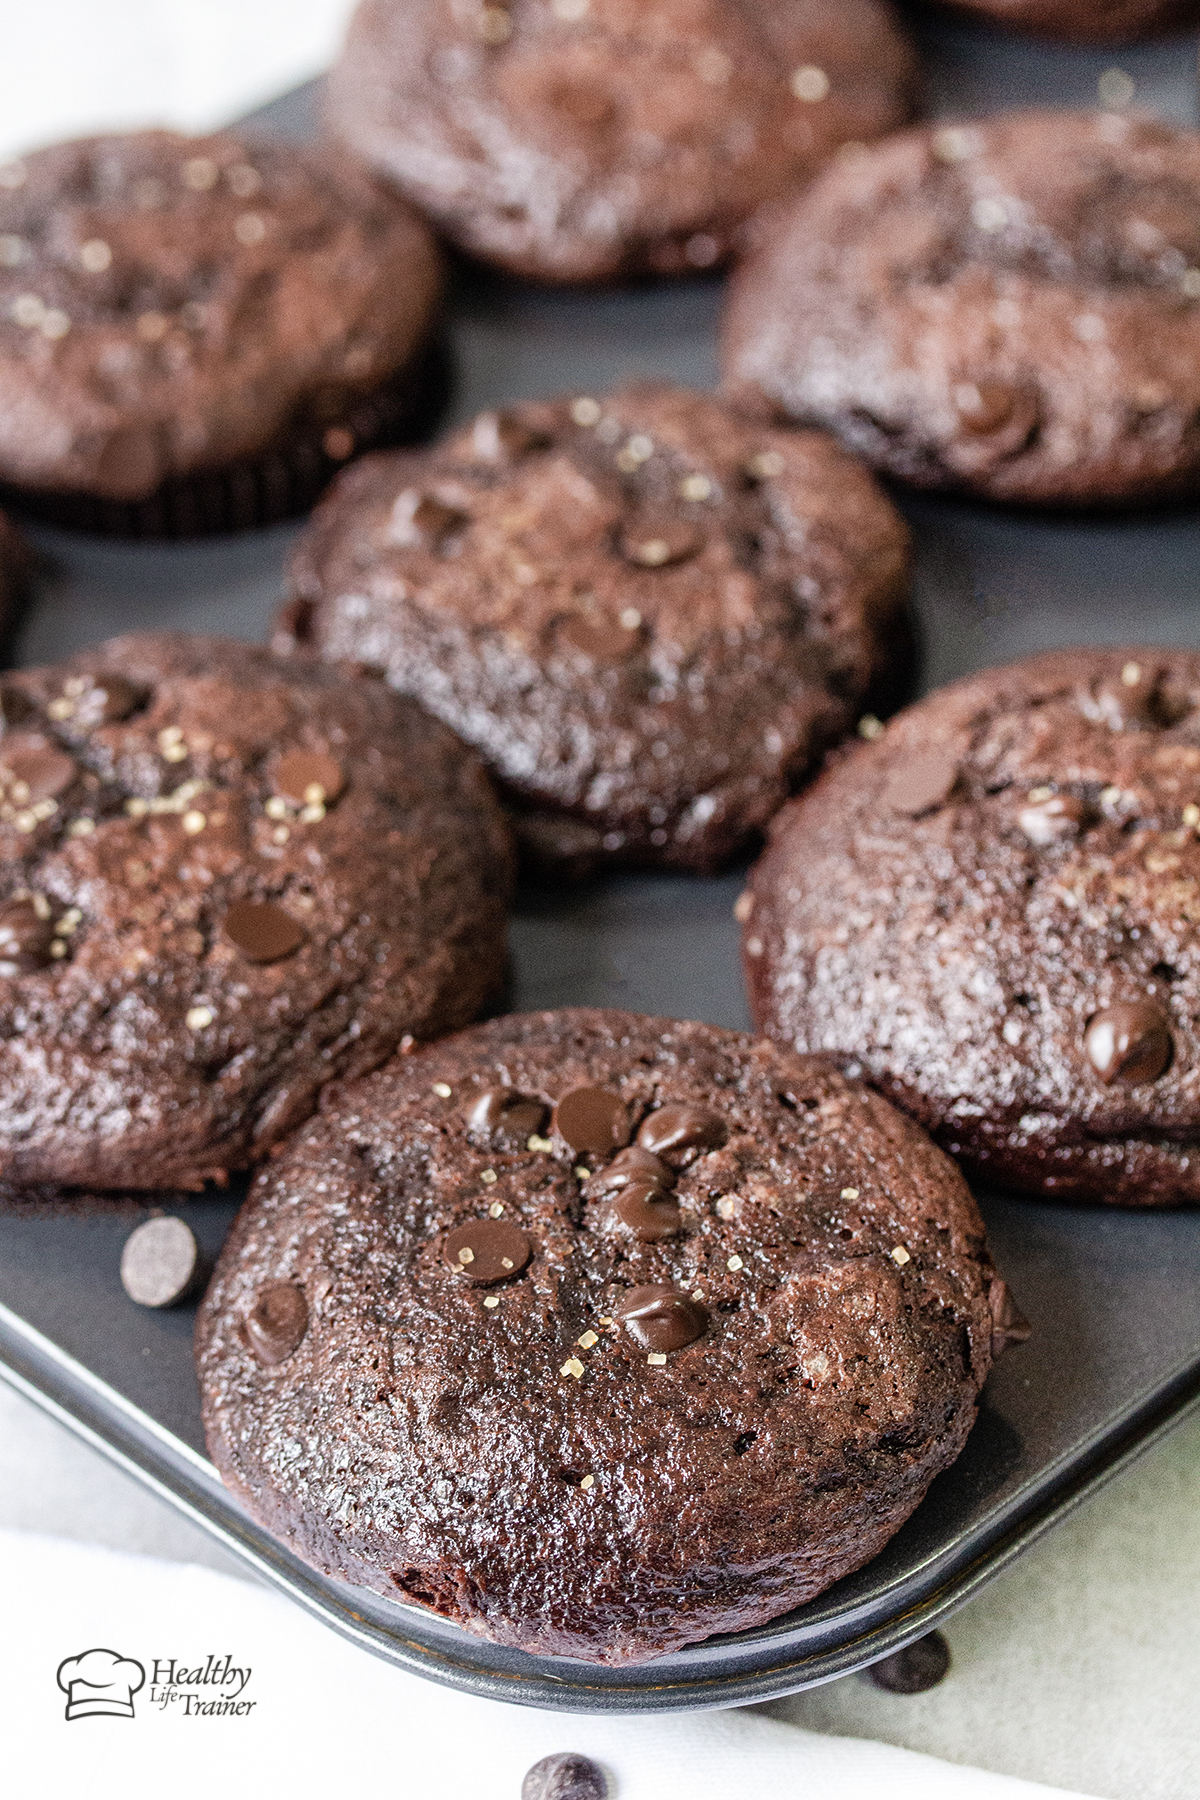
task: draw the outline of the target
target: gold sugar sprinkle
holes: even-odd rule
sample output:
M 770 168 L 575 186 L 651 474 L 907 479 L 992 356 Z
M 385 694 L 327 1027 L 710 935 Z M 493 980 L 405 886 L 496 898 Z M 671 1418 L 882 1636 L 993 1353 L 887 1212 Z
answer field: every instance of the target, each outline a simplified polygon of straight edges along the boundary
M 794 70 L 790 80 L 791 90 L 795 97 L 807 103 L 817 103 L 827 98 L 830 90 L 829 77 L 822 68 L 812 65 L 803 65 Z
M 734 1199 L 728 1196 L 717 1199 L 715 1209 L 719 1217 L 725 1220 L 730 1220 L 734 1217 L 736 1206 Z
M 857 728 L 858 735 L 867 741 L 873 741 L 881 735 L 884 729 L 882 722 L 874 714 L 866 714 L 859 720 Z
M 729 1270 L 733 1272 L 740 1271 L 744 1266 L 742 1258 L 736 1254 L 728 1257 L 726 1265 Z
M 189 1009 L 185 1016 L 185 1022 L 190 1030 L 202 1030 L 214 1023 L 214 1014 L 207 1006 L 198 1005 Z
M 581 1378 L 584 1372 L 584 1365 L 577 1357 L 571 1357 L 561 1366 L 560 1376 L 577 1379 Z
M 614 1322 L 612 1318 L 607 1316 L 603 1316 L 598 1319 L 598 1323 L 603 1327 L 608 1327 L 612 1326 Z
M 442 1081 L 439 1081 L 432 1084 L 432 1090 L 439 1098 L 448 1099 L 452 1096 L 452 1089 L 450 1085 Z
M 326 815 L 326 807 L 318 802 L 304 805 L 299 815 L 301 822 L 306 823 L 320 822 Z
M 850 1201 L 858 1199 L 861 1191 L 856 1187 L 847 1187 L 841 1190 L 840 1199 Z
M 899 1266 L 903 1267 L 912 1260 L 909 1252 L 901 1245 L 897 1245 L 890 1253 L 892 1260 Z
M 1190 803 L 1183 808 L 1182 815 L 1182 822 L 1186 827 L 1193 828 L 1200 823 L 1200 806 Z
M 498 1296 L 486 1296 L 483 1301 L 484 1307 L 492 1311 L 500 1305 Z
M 647 1361 L 648 1365 L 656 1367 L 664 1366 L 667 1362 L 667 1357 L 665 1353 L 657 1352 L 650 1352 L 647 1357 Z
M 272 841 L 278 845 L 285 845 L 289 840 L 290 836 L 290 832 L 287 826 L 280 825 L 274 828 L 271 834 Z
M 575 400 L 570 409 L 572 420 L 581 427 L 593 427 L 598 423 L 602 415 L 602 409 L 596 400 L 590 397 L 583 396 Z
M 288 816 L 289 809 L 285 800 L 278 796 L 273 796 L 265 802 L 264 811 L 269 818 L 281 820 Z
M 552 1140 L 535 1134 L 530 1136 L 527 1141 L 527 1150 L 541 1152 L 550 1152 L 553 1148 Z
M 72 837 L 82 837 L 94 833 L 96 826 L 95 821 L 90 818 L 82 817 L 69 822 L 67 829 L 68 835 Z
M 493 1185 L 498 1179 L 496 1172 L 492 1169 L 487 1169 L 482 1171 L 480 1179 L 486 1185 Z
M 594 1484 L 594 1475 L 588 1474 L 581 1478 L 579 1485 L 580 1489 L 584 1491 L 590 1490 Z
M 501 1217 L 505 1209 L 503 1203 L 496 1201 L 491 1204 L 488 1210 L 489 1216 L 494 1219 Z
M 475 1259 L 473 1250 L 468 1247 L 463 1247 L 457 1254 L 459 1262 L 466 1264 L 472 1263 Z
M 683 478 L 678 485 L 679 496 L 686 501 L 699 502 L 709 498 L 713 490 L 713 485 L 709 478 L 701 474 L 692 474 Z
M 196 835 L 203 831 L 207 823 L 206 815 L 198 811 L 193 810 L 184 814 L 181 821 L 183 829 L 188 835 Z
M 64 721 L 72 716 L 75 710 L 74 702 L 65 698 L 57 698 L 49 703 L 46 708 L 47 716 L 56 721 Z
M 589 1349 L 595 1345 L 599 1340 L 596 1332 L 589 1329 L 577 1340 L 577 1345 L 585 1349 Z
M 1121 673 L 1121 680 L 1124 685 L 1131 687 L 1138 685 L 1142 677 L 1142 670 L 1140 665 L 1131 661 L 1123 666 Z
M 592 1172 L 589 1168 L 582 1164 L 574 1166 L 573 1172 L 576 1177 L 581 1180 L 586 1180 L 590 1179 Z

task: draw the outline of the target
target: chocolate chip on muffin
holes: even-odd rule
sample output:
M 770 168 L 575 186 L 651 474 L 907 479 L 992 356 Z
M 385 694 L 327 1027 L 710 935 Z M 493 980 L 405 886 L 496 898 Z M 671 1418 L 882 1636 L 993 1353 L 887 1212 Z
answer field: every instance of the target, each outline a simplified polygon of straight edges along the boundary
M 958 490 L 1031 505 L 1125 504 L 1200 492 L 1200 134 L 1143 117 L 1030 110 L 960 125 L 931 125 L 899 135 L 829 169 L 781 220 L 735 278 L 724 324 L 724 371 L 731 395 L 804 423 L 825 425 L 877 467 L 921 487 Z
M 584 282 L 646 272 L 671 274 L 712 268 L 732 254 L 745 221 L 765 202 L 796 189 L 841 143 L 871 139 L 909 117 L 917 90 L 916 61 L 886 0 L 776 0 L 767 8 L 746 0 L 605 0 L 467 0 L 366 0 L 354 15 L 341 61 L 330 76 L 327 114 L 335 133 L 403 191 L 463 249 L 542 282 Z
M 57 667 L 4 675 L 0 779 L 0 1172 L 7 1183 L 109 1189 L 193 1188 L 258 1159 L 312 1110 L 326 1082 L 366 1071 L 397 1048 L 405 1034 L 432 1035 L 474 1017 L 502 979 L 510 849 L 501 813 L 478 762 L 444 727 L 384 687 L 222 639 L 143 634 L 103 644 Z
M 434 450 L 366 459 L 340 479 L 298 549 L 276 646 L 375 666 L 480 750 L 503 785 L 530 861 L 562 871 L 622 863 L 713 870 L 747 845 L 828 744 L 902 681 L 907 665 L 908 531 L 871 479 L 825 435 L 774 430 L 740 418 L 714 399 L 665 384 L 642 384 L 606 397 L 573 396 L 487 414 Z
M 957 1170 L 909 1120 L 828 1065 L 739 1033 L 616 1012 L 577 1010 L 496 1019 L 408 1055 L 334 1093 L 263 1171 L 236 1221 L 198 1319 L 197 1352 L 208 1446 L 226 1482 L 255 1517 L 320 1569 L 528 1651 L 612 1664 L 641 1661 L 717 1633 L 752 1628 L 799 1605 L 875 1555 L 963 1446 L 992 1357 L 1027 1330 L 989 1259 L 981 1219 Z M 489 1142 L 477 1123 L 500 1093 L 557 1126 Z M 645 1209 L 671 1207 L 673 1230 L 642 1229 Z
M 746 970 L 754 1017 L 776 1038 L 803 1051 L 833 1052 L 912 1113 L 978 1176 L 1034 1193 L 1139 1206 L 1200 1203 L 1200 1113 L 1195 1072 L 1200 1042 L 1200 653 L 1133 647 L 1060 651 L 969 677 L 900 714 L 874 742 L 857 749 L 779 815 L 742 907 Z M 954 764 L 954 780 L 919 814 L 895 802 L 901 773 L 936 756 Z M 1006 1308 L 997 1302 L 996 1331 L 1007 1334 Z

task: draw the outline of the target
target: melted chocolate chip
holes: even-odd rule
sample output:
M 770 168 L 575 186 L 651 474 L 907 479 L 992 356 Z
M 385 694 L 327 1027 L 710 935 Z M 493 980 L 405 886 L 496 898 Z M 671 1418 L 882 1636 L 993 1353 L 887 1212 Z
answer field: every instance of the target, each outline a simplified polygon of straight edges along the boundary
M 872 1665 L 866 1672 L 869 1679 L 877 1686 L 889 1692 L 905 1695 L 914 1695 L 931 1689 L 943 1679 L 950 1667 L 950 1651 L 945 1639 L 940 1632 L 934 1631 L 898 1652 Z
M 1165 1072 L 1172 1059 L 1174 1047 L 1169 1021 L 1159 1007 L 1147 1001 L 1117 1003 L 1095 1014 L 1087 1025 L 1084 1041 L 1087 1056 L 1105 1084 L 1137 1085 L 1154 1081 Z
M 682 1228 L 682 1216 L 679 1206 L 655 1181 L 633 1181 L 618 1191 L 605 1208 L 608 1220 L 625 1228 L 640 1242 L 659 1242 L 678 1235 Z
M 244 1330 L 247 1341 L 260 1362 L 268 1366 L 274 1366 L 288 1359 L 298 1348 L 307 1331 L 309 1316 L 305 1295 L 300 1287 L 293 1283 L 276 1283 L 262 1290 L 245 1321 Z
M 626 626 L 602 615 L 577 613 L 568 615 L 559 625 L 559 635 L 573 649 L 598 662 L 612 662 L 619 661 L 630 655 L 637 648 L 641 635 L 639 626 Z
M 449 536 L 461 530 L 469 521 L 467 515 L 460 510 L 439 500 L 433 495 L 412 488 L 402 493 L 392 507 L 390 532 L 393 542 L 401 546 L 436 548 Z
M 0 778 L 10 790 L 22 790 L 12 795 L 22 805 L 55 798 L 69 786 L 77 774 L 77 765 L 69 755 L 42 739 L 6 740 L 0 753 Z
M 1076 796 L 1068 794 L 1054 794 L 1041 801 L 1032 803 L 1019 810 L 1017 821 L 1020 829 L 1033 845 L 1042 848 L 1073 838 L 1079 834 L 1087 814 L 1086 804 Z
M 264 964 L 279 960 L 295 952 L 306 939 L 305 930 L 282 907 L 270 902 L 240 901 L 230 907 L 222 922 L 222 929 L 229 942 L 250 961 Z
M 524 1232 L 514 1225 L 502 1220 L 483 1219 L 474 1221 L 452 1231 L 446 1239 L 444 1249 L 445 1260 L 456 1271 L 464 1274 L 473 1286 L 491 1285 L 511 1278 L 523 1271 L 532 1257 L 532 1247 Z
M 636 1182 L 648 1183 L 665 1191 L 675 1185 L 676 1175 L 667 1163 L 647 1149 L 634 1145 L 622 1151 L 603 1169 L 595 1173 L 585 1184 L 583 1192 L 587 1198 L 601 1197 Z
M 127 1295 L 138 1305 L 158 1309 L 173 1306 L 191 1294 L 199 1283 L 202 1261 L 197 1240 L 185 1221 L 177 1217 L 165 1216 L 146 1220 L 131 1233 L 124 1245 L 120 1263 L 120 1279 Z
M 628 1142 L 631 1124 L 625 1106 L 617 1095 L 606 1089 L 592 1086 L 580 1086 L 569 1091 L 559 1099 L 554 1109 L 553 1128 L 570 1149 L 576 1153 L 609 1156 Z
M 641 521 L 625 530 L 621 539 L 621 551 L 626 560 L 640 567 L 657 568 L 673 565 L 688 559 L 698 553 L 703 541 L 699 530 L 686 520 L 667 518 Z
M 667 1286 L 647 1285 L 630 1290 L 616 1311 L 616 1316 L 637 1344 L 651 1352 L 669 1352 L 677 1350 L 701 1337 L 708 1328 L 709 1316 L 705 1308 L 685 1294 Z
M 1017 390 L 1007 383 L 984 381 L 979 383 L 965 382 L 957 386 L 954 393 L 955 409 L 963 429 L 974 435 L 987 435 L 1000 429 L 1012 419 L 1020 396 Z
M 676 1104 L 659 1108 L 644 1120 L 637 1134 L 637 1144 L 652 1152 L 678 1151 L 694 1148 L 715 1149 L 725 1143 L 728 1133 L 725 1121 L 713 1111 L 696 1105 Z
M 86 730 L 124 720 L 145 703 L 148 697 L 148 690 L 117 674 L 98 674 L 92 680 L 92 685 L 75 703 L 72 724 Z
M 333 802 L 345 788 L 346 777 L 341 765 L 331 756 L 320 752 L 296 749 L 283 755 L 276 766 L 273 781 L 275 793 L 297 805 Z
M 988 1300 L 992 1323 L 992 1357 L 997 1358 L 1009 1348 L 1028 1340 L 1032 1333 L 1032 1327 L 1015 1302 L 1006 1282 L 996 1277 L 989 1285 Z
M 521 1800 L 608 1800 L 608 1782 L 602 1769 L 588 1757 L 567 1753 L 556 1753 L 542 1759 L 528 1770 L 522 1782 Z
M 951 795 L 958 778 L 958 759 L 938 750 L 910 752 L 891 770 L 884 790 L 883 803 L 892 810 L 914 817 L 938 807 Z
M 52 948 L 55 941 L 53 920 L 41 917 L 32 899 L 8 901 L 0 910 L 0 976 L 10 977 L 14 975 L 28 973 L 47 967 L 53 961 Z
M 486 1090 L 472 1102 L 467 1112 L 467 1123 L 471 1131 L 485 1138 L 489 1144 L 499 1148 L 523 1149 L 531 1135 L 540 1135 L 547 1109 L 541 1101 L 510 1088 L 505 1087 Z
M 484 461 L 500 463 L 508 462 L 546 445 L 548 441 L 545 435 L 527 422 L 516 412 L 502 410 L 483 413 L 475 419 L 471 433 L 473 455 Z

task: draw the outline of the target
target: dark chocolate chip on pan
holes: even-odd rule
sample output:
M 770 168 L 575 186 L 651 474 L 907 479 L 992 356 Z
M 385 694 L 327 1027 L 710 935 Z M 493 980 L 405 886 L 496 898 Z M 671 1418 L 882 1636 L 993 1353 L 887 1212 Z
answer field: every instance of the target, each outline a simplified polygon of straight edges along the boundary
M 609 1789 L 604 1771 L 588 1757 L 570 1753 L 556 1753 L 542 1759 L 527 1771 L 522 1783 L 521 1800 L 607 1800 Z
M 911 1696 L 928 1690 L 939 1684 L 949 1670 L 950 1650 L 941 1632 L 934 1631 L 898 1652 L 872 1665 L 865 1673 L 874 1684 L 888 1692 Z
M 668 1353 L 682 1348 L 701 1337 L 708 1328 L 709 1316 L 705 1308 L 686 1294 L 667 1286 L 648 1284 L 631 1289 L 617 1309 L 616 1316 L 636 1343 L 651 1353 Z
M 916 751 L 902 756 L 891 770 L 884 789 L 883 803 L 892 810 L 915 818 L 941 805 L 950 797 L 958 778 L 958 759 L 939 750 Z
M 302 926 L 281 907 L 272 902 L 240 901 L 228 909 L 223 921 L 224 935 L 233 946 L 252 963 L 271 963 L 294 953 L 305 940 L 306 934 Z
M 576 1154 L 610 1156 L 628 1142 L 630 1123 L 627 1111 L 619 1096 L 605 1088 L 587 1085 L 571 1089 L 559 1099 L 554 1109 L 553 1128 L 565 1143 Z
M 174 1216 L 162 1216 L 146 1220 L 131 1233 L 124 1245 L 120 1265 L 120 1279 L 127 1295 L 138 1305 L 158 1309 L 173 1306 L 192 1294 L 200 1284 L 202 1260 L 196 1238 L 184 1220 Z
M 992 1318 L 992 1359 L 997 1358 L 1010 1348 L 1028 1340 L 1032 1333 L 1032 1327 L 1017 1305 L 1006 1282 L 998 1277 L 990 1282 L 988 1293 L 989 1310 Z
M 267 1366 L 276 1366 L 292 1356 L 305 1337 L 309 1320 L 308 1307 L 303 1290 L 295 1283 L 283 1282 L 270 1285 L 261 1291 L 246 1319 L 244 1328 L 247 1341 L 260 1362 Z
M 675 1104 L 659 1108 L 644 1120 L 637 1134 L 637 1143 L 655 1154 L 694 1148 L 713 1149 L 723 1145 L 728 1134 L 725 1121 L 712 1110 L 695 1105 Z
M 298 806 L 331 802 L 341 794 L 345 785 L 345 774 L 340 763 L 331 756 L 320 752 L 297 749 L 286 753 L 276 766 L 273 781 L 275 793 Z
M 32 897 L 12 900 L 0 908 L 0 976 L 30 973 L 49 965 L 54 958 L 55 933 L 49 907 L 44 901 L 39 905 Z
M 482 1218 L 449 1232 L 444 1247 L 445 1260 L 455 1272 L 463 1274 L 473 1286 L 491 1285 L 520 1275 L 532 1257 L 532 1244 L 521 1229 L 505 1221 Z
M 542 1102 L 509 1087 L 486 1089 L 472 1101 L 467 1110 L 467 1124 L 472 1133 L 485 1139 L 489 1145 L 499 1148 L 523 1149 L 531 1136 L 540 1135 L 547 1110 Z
M 1097 1012 L 1088 1022 L 1084 1039 L 1087 1056 L 1104 1083 L 1134 1086 L 1154 1081 L 1164 1073 L 1172 1061 L 1174 1046 L 1169 1022 L 1161 1010 L 1150 1001 L 1121 1002 Z

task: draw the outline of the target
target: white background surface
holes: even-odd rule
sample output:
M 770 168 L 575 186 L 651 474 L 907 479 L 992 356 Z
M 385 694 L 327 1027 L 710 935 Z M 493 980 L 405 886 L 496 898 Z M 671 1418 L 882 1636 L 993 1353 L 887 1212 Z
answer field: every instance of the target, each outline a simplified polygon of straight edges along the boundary
M 770 1707 L 773 1717 L 824 1732 L 879 1738 L 959 1762 L 1121 1800 L 1196 1800 L 1200 1786 L 1200 1421 L 1184 1428 L 1008 1572 L 948 1627 L 955 1662 L 949 1679 L 926 1697 L 885 1696 L 857 1677 Z M 0 0 L 0 157 L 81 130 L 162 122 L 197 130 L 219 125 L 315 73 L 333 55 L 350 0 Z M 0 1524 L 233 1570 L 208 1539 L 15 1396 L 0 1387 Z M 723 1743 L 762 1757 L 760 1792 L 790 1791 L 778 1782 L 790 1738 L 769 1735 L 742 1741 L 732 1721 Z M 816 1800 L 831 1792 L 800 1735 L 795 1733 L 796 1795 Z M 588 1731 L 565 1720 L 543 1748 L 585 1746 Z M 102 1788 L 86 1781 L 77 1790 L 64 1765 L 41 1789 L 52 1797 Z M 25 1657 L 11 1605 L 2 1637 L 8 1662 Z M 67 1603 L 48 1594 L 35 1629 L 53 1640 L 56 1607 Z M 839 1787 L 846 1795 L 900 1791 L 880 1767 L 869 1788 Z M 659 1734 L 682 1757 L 689 1737 L 685 1720 Z M 650 1746 L 655 1733 L 643 1723 L 627 1727 L 630 1746 Z M 4 1677 L 2 1706 L 12 1721 L 17 1689 Z M 696 1721 L 694 1741 L 712 1746 L 720 1736 Z M 397 1785 L 392 1791 L 432 1797 L 436 1789 Z M 487 1790 L 504 1800 L 509 1783 Z M 393 1679 L 380 1667 L 369 1682 Z

